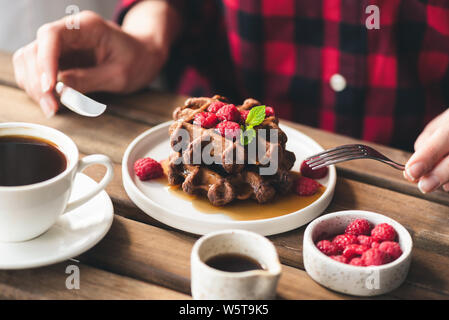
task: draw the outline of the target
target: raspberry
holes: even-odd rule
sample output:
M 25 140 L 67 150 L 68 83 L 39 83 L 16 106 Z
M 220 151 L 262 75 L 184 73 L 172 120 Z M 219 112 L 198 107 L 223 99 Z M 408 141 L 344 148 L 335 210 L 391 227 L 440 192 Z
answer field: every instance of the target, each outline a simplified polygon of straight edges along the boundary
M 319 189 L 321 185 L 322 184 L 320 184 L 314 180 L 303 176 L 300 176 L 296 182 L 296 186 L 295 190 L 298 195 L 301 196 L 310 196 L 316 194 Z
M 228 120 L 226 121 L 240 122 L 240 113 L 238 109 L 233 104 L 229 104 L 220 108 L 216 113 L 217 116 L 219 120 L 223 121 Z
M 266 117 L 276 116 L 275 115 L 275 113 L 273 108 L 268 106 L 266 106 L 265 109 L 265 113 Z
M 248 110 L 242 110 L 241 112 L 240 110 L 241 120 L 244 123 L 245 122 L 250 111 Z
M 352 258 L 349 263 L 350 265 L 359 266 L 364 266 L 363 261 L 361 258 L 357 257 L 353 258 Z
M 152 179 L 161 177 L 163 174 L 163 169 L 160 163 L 155 160 L 151 158 L 147 157 L 148 158 L 144 158 L 137 160 L 134 164 L 134 169 L 135 173 L 139 178 L 142 181 L 144 181 Z
M 377 225 L 376 225 L 371 232 L 371 236 L 373 237 L 375 241 L 381 242 L 384 241 L 394 241 L 396 237 L 396 232 L 392 226 L 386 223 L 382 223 Z
M 397 259 L 398 257 L 402 255 L 402 251 L 400 246 L 399 243 L 391 241 L 384 241 L 379 245 L 378 249 L 386 253 L 391 257 L 392 261 Z
M 343 256 L 344 256 L 349 259 L 353 258 L 355 256 L 360 256 L 366 251 L 371 247 L 369 247 L 364 245 L 356 244 L 350 244 L 345 247 L 343 251 Z
M 364 245 L 370 247 L 375 242 L 372 237 L 365 235 L 359 235 L 357 238 L 359 244 Z
M 379 248 L 380 244 L 379 242 L 373 241 L 371 245 L 371 248 Z
M 323 253 L 329 256 L 337 255 L 338 254 L 338 250 L 336 246 L 331 241 L 327 240 L 320 240 L 316 245 L 319 250 Z
M 347 258 L 341 255 L 334 255 L 329 257 L 332 258 L 332 259 L 342 263 L 346 263 L 345 264 L 348 262 Z
M 363 219 L 356 219 L 348 225 L 344 232 L 347 234 L 352 234 L 357 236 L 360 235 L 369 235 L 371 230 L 371 225 L 367 220 Z
M 353 235 L 347 234 L 341 234 L 343 235 L 338 235 L 331 241 L 337 246 L 338 250 L 342 251 L 346 248 L 345 247 L 351 244 L 357 244 L 357 237 Z
M 215 101 L 210 104 L 207 110 L 208 111 L 214 113 L 215 113 L 224 106 L 226 104 L 220 101 Z
M 389 262 L 390 260 L 389 255 L 384 252 L 376 248 L 371 248 L 363 253 L 362 258 L 361 258 L 365 266 L 377 265 L 381 265 Z
M 204 128 L 213 128 L 217 124 L 218 120 L 217 116 L 213 113 L 209 112 L 202 112 L 195 115 L 193 123 Z
M 320 179 L 325 177 L 328 173 L 328 169 L 329 168 L 325 167 L 319 169 L 313 170 L 309 167 L 305 161 L 303 161 L 300 169 L 301 174 L 307 177 L 315 179 Z
M 238 137 L 240 134 L 240 126 L 238 123 L 231 121 L 224 121 L 219 123 L 216 127 L 222 136 L 225 137 L 234 139 Z

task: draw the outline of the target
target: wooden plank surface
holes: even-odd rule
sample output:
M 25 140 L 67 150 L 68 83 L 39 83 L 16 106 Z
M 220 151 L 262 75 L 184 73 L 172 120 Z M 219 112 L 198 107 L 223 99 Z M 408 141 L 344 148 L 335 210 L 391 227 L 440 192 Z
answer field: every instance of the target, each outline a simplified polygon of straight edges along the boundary
M 0 118 L 17 121 L 30 121 L 43 123 L 58 128 L 67 133 L 81 146 L 82 151 L 89 153 L 106 153 L 119 163 L 124 149 L 131 139 L 147 128 L 145 126 L 127 119 L 121 119 L 114 116 L 105 117 L 96 127 L 92 128 L 85 123 L 83 118 L 67 113 L 58 116 L 54 119 L 48 120 L 43 118 L 39 111 L 29 99 L 25 97 L 23 93 L 15 89 L 0 87 L 0 91 L 8 93 L 11 97 L 8 101 L 11 108 L 18 101 L 23 100 L 20 105 L 16 106 L 21 112 L 13 112 L 8 108 L 0 112 Z M 157 225 L 155 221 L 140 213 L 130 201 L 125 194 L 121 185 L 120 172 L 118 164 L 115 171 L 117 175 L 113 183 L 108 187 L 108 191 L 111 195 L 115 203 L 121 208 L 120 212 L 132 218 L 145 221 L 144 222 Z M 347 203 L 339 205 L 340 208 L 364 208 L 363 203 L 372 204 L 376 206 L 375 211 L 379 211 L 378 205 L 378 201 L 373 202 L 372 193 L 365 193 L 362 187 L 362 191 L 356 194 L 362 196 L 365 194 L 370 195 L 362 202 L 352 194 L 348 194 L 340 196 L 335 197 Z M 423 229 L 420 234 L 426 233 L 435 236 L 430 240 L 430 245 L 435 245 L 444 250 L 446 242 L 445 238 L 440 236 L 445 234 L 441 232 L 436 233 L 431 227 L 428 229 Z M 294 253 L 298 252 L 298 248 L 290 247 L 292 250 L 285 252 L 285 260 L 288 261 L 288 255 Z M 396 208 L 402 208 L 408 211 L 409 199 L 404 200 L 405 206 L 396 206 Z M 347 188 L 346 186 L 340 189 L 347 191 L 357 192 L 357 188 Z M 379 196 L 384 197 L 386 190 L 378 190 Z M 390 205 L 397 199 L 394 194 L 388 203 Z M 421 204 L 418 208 L 428 210 L 427 205 Z M 119 128 L 121 134 L 115 135 L 115 128 Z M 66 124 L 69 120 L 76 123 L 71 126 Z M 132 134 L 123 134 L 123 130 L 132 132 Z M 423 237 L 424 241 L 429 242 L 429 237 Z M 99 127 L 103 129 L 98 132 L 94 129 Z M 431 217 L 433 215 L 426 215 L 423 219 Z M 109 132 L 114 132 L 114 139 L 112 136 Z M 436 211 L 444 212 L 438 208 Z M 345 180 L 339 179 L 339 183 Z M 433 206 L 437 205 L 429 202 Z M 79 123 L 83 120 L 83 124 Z
M 111 230 L 103 241 L 99 243 L 96 247 L 79 257 L 82 263 L 93 265 L 99 268 L 143 281 L 148 281 L 178 291 L 188 294 L 190 290 L 190 251 L 197 237 L 179 232 L 173 232 L 134 221 L 121 217 L 116 217 Z M 418 254 L 414 256 L 411 274 L 404 285 L 392 293 L 380 298 L 411 298 L 415 297 L 449 299 L 448 283 L 447 257 L 441 257 L 434 254 L 428 255 L 425 250 L 417 250 Z M 293 260 L 285 261 L 285 250 L 289 246 L 293 250 L 302 251 L 301 236 L 290 231 L 290 243 L 282 242 L 278 239 L 271 238 L 278 249 L 283 267 L 283 272 L 278 289 L 279 298 L 341 299 L 355 298 L 328 290 L 316 284 L 303 270 L 297 267 L 302 265 L 302 256 L 298 255 Z M 428 277 L 422 277 L 424 272 L 428 273 Z M 303 227 L 298 231 L 303 233 Z M 415 266 L 420 266 L 414 271 Z M 284 250 L 280 250 L 281 245 Z
M 186 234 L 172 232 L 133 221 L 117 216 L 111 230 L 103 241 L 93 249 L 79 257 L 82 262 L 95 265 L 115 273 L 154 283 L 168 288 L 190 294 L 190 254 L 195 238 Z M 287 266 L 283 266 L 282 274 L 278 289 L 278 298 L 311 299 L 347 299 L 351 297 L 330 291 L 318 285 L 302 270 Z M 293 278 L 298 284 L 292 283 Z M 113 258 L 119 255 L 120 259 Z
M 354 209 L 367 210 L 380 212 L 396 220 L 402 224 L 411 232 L 414 242 L 414 259 L 416 266 L 412 266 L 408 280 L 412 286 L 423 287 L 430 289 L 434 286 L 442 288 L 441 293 L 449 296 L 449 274 L 447 269 L 449 241 L 449 227 L 447 223 L 447 218 L 449 214 L 449 207 L 424 200 L 344 178 L 339 178 L 334 199 L 326 212 Z M 304 269 L 302 262 L 302 238 L 305 226 L 293 231 L 270 237 L 277 249 L 283 263 L 297 268 Z M 169 230 L 172 229 L 147 216 L 138 209 L 127 199 L 116 213 L 129 218 Z M 117 194 L 121 199 L 124 193 L 121 183 L 114 186 L 110 185 L 108 192 L 114 200 Z M 436 276 L 426 277 L 422 274 L 420 268 L 433 271 Z M 102 176 L 96 170 L 92 176 L 97 180 Z
M 145 282 L 122 276 L 85 265 L 70 261 L 66 261 L 52 266 L 25 270 L 18 270 L 0 271 L 0 299 L 58 299 L 99 299 L 103 300 L 130 299 L 142 300 L 151 299 L 191 299 L 188 295 Z M 66 280 L 69 275 L 65 272 L 68 265 L 75 265 L 79 267 L 80 285 L 79 289 L 67 289 L 66 284 Z
M 449 207 L 445 205 L 389 190 L 345 178 L 338 178 L 333 201 L 326 212 L 355 209 L 380 212 L 402 223 L 411 233 L 419 246 L 444 254 L 449 255 L 449 226 L 447 222 L 449 215 Z M 121 181 L 121 167 L 115 163 L 114 168 L 115 176 L 111 184 L 107 187 L 107 191 L 113 200 L 122 210 L 121 214 L 128 218 L 147 223 L 161 225 L 152 219 L 146 219 L 146 215 L 135 206 L 126 194 Z M 103 175 L 104 169 L 99 166 L 93 166 L 84 172 L 98 182 Z
M 334 199 L 327 211 L 345 210 L 354 209 L 377 211 L 385 214 L 397 220 L 409 229 L 412 233 L 415 241 L 418 246 L 449 256 L 449 228 L 447 221 L 449 214 L 449 207 L 445 205 L 384 189 L 375 186 L 344 178 L 338 178 Z M 115 176 L 113 182 L 108 186 L 107 190 L 114 202 L 120 209 L 121 214 L 132 219 L 159 226 L 164 226 L 139 210 L 131 201 L 124 190 L 121 179 L 121 167 L 115 163 Z M 87 174 L 99 181 L 103 175 L 104 170 L 99 165 L 86 170 Z
M 107 123 L 111 115 L 130 120 L 135 124 L 136 128 L 124 131 L 134 137 L 139 133 L 152 126 L 171 119 L 172 112 L 176 106 L 182 105 L 186 97 L 149 90 L 145 90 L 129 96 L 113 95 L 95 95 L 98 99 L 108 104 L 109 108 L 107 112 L 103 117 Z M 425 195 L 419 192 L 416 185 L 403 179 L 401 172 L 372 160 L 357 160 L 337 165 L 339 174 L 343 176 L 426 199 L 449 205 L 449 197 L 447 193 L 441 190 Z M 25 103 L 24 96 L 18 100 L 16 95 L 11 91 L 4 92 L 0 90 L 0 94 L 12 101 L 12 105 L 5 102 L 7 111 L 12 112 L 7 114 L 15 119 L 14 115 L 22 114 L 22 121 L 30 121 L 47 124 L 52 123 L 57 127 L 59 121 L 55 119 L 46 120 L 39 111 L 29 111 L 30 107 L 35 107 L 34 103 L 28 99 Z M 319 142 L 325 149 L 345 144 L 361 143 L 360 140 L 327 132 L 306 126 L 289 122 L 284 120 L 284 123 L 291 125 Z M 0 82 L 14 88 L 15 84 L 10 54 L 0 53 Z M 372 143 L 362 142 L 375 148 L 397 162 L 406 163 L 411 154 L 400 150 Z M 74 120 L 74 126 L 67 129 L 72 132 L 71 128 L 78 126 L 82 120 L 84 127 L 94 126 L 98 119 L 87 120 L 80 117 L 71 115 Z M 68 110 L 60 114 L 57 118 L 67 118 Z M 85 144 L 83 152 L 89 150 L 90 144 Z M 123 127 L 116 127 L 115 131 L 122 132 Z M 78 137 L 74 136 L 75 141 L 86 141 Z M 123 142 L 129 142 L 131 138 L 126 136 Z M 115 123 L 113 120 L 110 126 L 114 127 Z M 117 155 L 113 159 L 118 162 Z M 122 123 L 127 127 L 128 122 Z M 104 144 L 105 148 L 111 144 Z M 20 108 L 16 102 L 21 103 Z M 86 134 L 91 133 L 87 129 Z M 120 147 L 117 151 L 123 151 Z
M 414 239 L 415 245 L 413 262 L 409 277 L 407 280 L 409 291 L 401 287 L 393 296 L 400 298 L 432 297 L 449 298 L 449 289 L 447 266 L 448 231 L 447 219 L 449 208 L 439 204 L 343 178 L 339 178 L 334 199 L 327 211 L 351 209 L 371 210 L 381 212 L 397 220 L 409 229 Z M 303 269 L 302 258 L 302 235 L 305 227 L 270 238 L 276 246 L 283 263 L 293 267 Z M 160 279 L 167 279 L 166 275 L 172 272 L 181 272 L 188 275 L 188 266 L 180 264 L 180 259 L 175 254 L 175 259 L 169 264 L 166 260 L 162 266 L 173 265 L 173 269 L 160 271 L 146 276 L 135 271 L 130 264 L 130 260 L 126 259 L 128 268 L 133 269 L 130 273 L 138 278 L 142 277 L 147 280 L 155 278 Z M 146 223 L 153 224 L 153 220 L 147 220 L 147 216 L 139 211 L 131 210 L 132 214 L 128 215 L 128 208 L 134 207 L 128 200 L 123 201 L 123 207 L 117 213 Z M 109 255 L 107 250 L 101 250 L 101 254 L 91 253 L 95 257 L 92 265 L 101 265 L 107 269 L 111 268 L 116 272 L 126 270 L 125 266 L 117 266 L 101 259 L 103 253 L 106 260 Z M 188 278 L 177 275 L 175 279 L 176 284 L 170 283 L 159 283 L 162 285 L 174 288 L 188 293 Z M 190 246 L 181 241 L 160 252 L 162 258 L 168 250 L 171 252 L 176 248 L 186 253 L 190 252 Z M 122 184 L 118 183 L 115 187 L 108 190 L 113 199 L 118 195 L 123 198 Z M 169 232 L 177 239 L 189 239 L 190 243 L 196 238 L 186 234 Z M 143 242 L 157 244 L 166 242 L 168 238 L 164 236 L 163 239 Z M 290 290 L 288 295 L 281 291 L 280 296 L 293 296 Z M 143 262 L 139 261 L 135 265 L 142 269 Z M 115 236 L 121 232 L 114 230 L 110 234 Z M 154 252 L 155 248 L 148 248 L 144 252 Z M 99 171 L 95 171 L 94 177 L 98 178 Z M 159 261 L 160 256 L 150 260 Z M 309 278 L 304 275 L 301 281 Z M 138 239 L 145 239 L 141 235 Z M 438 288 L 437 292 L 431 288 Z M 154 235 L 153 229 L 150 233 Z M 109 241 L 104 245 L 109 245 Z M 159 276 L 161 272 L 164 276 Z M 300 296 L 300 292 L 295 293 Z
M 100 244 L 79 258 L 92 277 L 118 276 L 117 284 L 128 279 L 153 286 L 151 290 L 163 297 L 167 297 L 176 291 L 189 295 L 189 258 L 191 246 L 197 237 L 181 232 L 177 232 L 142 213 L 128 198 L 122 186 L 120 164 L 123 153 L 129 143 L 139 134 L 150 127 L 171 118 L 172 109 L 183 103 L 185 97 L 150 91 L 145 91 L 129 96 L 97 96 L 110 105 L 107 113 L 98 119 L 87 119 L 66 111 L 51 119 L 45 119 L 36 105 L 21 91 L 15 88 L 8 54 L 0 54 L 0 85 L 0 94 L 3 98 L 0 107 L 0 121 L 21 121 L 39 123 L 57 128 L 72 137 L 84 154 L 101 153 L 109 155 L 115 163 L 115 178 L 106 190 L 113 200 L 116 213 L 127 218 L 117 217 L 110 232 Z M 448 194 L 440 192 L 424 196 L 417 191 L 416 186 L 404 180 L 401 172 L 372 161 L 355 161 L 337 166 L 339 175 L 335 197 L 327 212 L 346 209 L 364 209 L 383 213 L 399 221 L 411 232 L 415 245 L 411 270 L 405 284 L 386 298 L 449 298 L 449 272 L 447 268 L 449 261 Z M 270 237 L 276 246 L 284 266 L 278 293 L 280 298 L 344 299 L 350 297 L 330 291 L 316 284 L 303 270 L 302 257 L 302 237 L 305 226 L 287 233 Z M 288 123 L 315 139 L 326 148 L 360 141 L 300 125 Z M 36 295 L 28 281 L 21 282 L 21 278 L 28 279 L 24 270 L 24 276 L 19 273 L 0 273 L 0 291 L 4 285 L 8 292 L 13 292 L 17 286 L 17 295 L 23 294 Z M 411 154 L 387 147 L 374 145 L 377 149 L 399 162 L 405 162 Z M 100 179 L 104 171 L 98 167 L 91 167 L 85 172 L 96 180 Z M 55 266 L 32 272 L 52 273 Z M 44 288 L 47 292 L 53 292 L 56 282 Z M 93 286 L 90 291 L 97 292 Z

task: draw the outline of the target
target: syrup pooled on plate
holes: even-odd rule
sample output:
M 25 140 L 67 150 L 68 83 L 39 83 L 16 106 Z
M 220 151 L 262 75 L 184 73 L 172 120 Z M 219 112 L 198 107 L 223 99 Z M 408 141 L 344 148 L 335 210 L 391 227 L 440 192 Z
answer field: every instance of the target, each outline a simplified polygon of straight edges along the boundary
M 166 190 L 170 193 L 176 196 L 191 202 L 194 208 L 202 213 L 217 214 L 225 214 L 234 220 L 241 221 L 258 220 L 278 217 L 284 215 L 292 213 L 302 209 L 308 206 L 320 198 L 326 189 L 323 185 L 320 187 L 317 193 L 311 196 L 299 196 L 293 192 L 285 195 L 276 195 L 272 201 L 261 205 L 252 199 L 242 200 L 238 200 L 224 206 L 218 207 L 211 204 L 206 197 L 197 196 L 188 194 L 183 191 L 180 185 L 172 186 L 168 185 L 166 176 L 155 180 L 165 185 Z M 163 160 L 161 163 L 165 170 L 166 163 Z M 297 176 L 301 175 L 296 171 L 291 173 Z

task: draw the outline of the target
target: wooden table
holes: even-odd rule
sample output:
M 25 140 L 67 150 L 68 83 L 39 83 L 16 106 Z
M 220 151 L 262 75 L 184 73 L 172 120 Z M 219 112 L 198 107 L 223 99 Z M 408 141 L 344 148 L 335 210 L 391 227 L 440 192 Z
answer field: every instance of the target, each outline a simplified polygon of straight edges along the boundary
M 107 113 L 96 119 L 84 118 L 66 110 L 47 120 L 36 105 L 15 85 L 10 54 L 0 53 L 0 122 L 19 121 L 38 123 L 58 129 L 70 136 L 77 144 L 82 154 L 102 153 L 108 155 L 115 162 L 115 178 L 106 190 L 114 202 L 115 215 L 112 228 L 103 240 L 92 249 L 77 258 L 81 276 L 81 289 L 68 291 L 65 286 L 66 277 L 65 268 L 75 262 L 67 261 L 52 266 L 20 271 L 0 271 L 0 298 L 13 299 L 190 299 L 190 251 L 197 236 L 175 230 L 151 218 L 137 208 L 126 195 L 121 180 L 121 160 L 126 147 L 139 134 L 157 124 L 170 119 L 172 110 L 184 102 L 185 97 L 159 92 L 147 91 L 127 96 L 107 96 L 101 98 L 110 106 Z M 379 297 L 385 299 L 449 299 L 449 194 L 439 191 L 425 196 L 420 193 L 415 186 L 402 178 L 402 173 L 382 164 L 368 160 L 358 160 L 337 166 L 338 176 L 334 199 L 326 211 L 330 212 L 348 209 L 370 210 L 382 213 L 398 221 L 410 231 L 414 241 L 413 258 L 409 274 L 404 284 L 392 293 Z M 355 298 L 328 290 L 312 280 L 304 270 L 302 255 L 302 238 L 305 226 L 295 230 L 268 238 L 276 245 L 283 267 L 283 271 L 278 288 L 278 298 L 283 299 L 351 299 Z M 359 141 L 350 138 L 326 132 L 301 125 L 288 123 L 313 138 L 325 148 Z M 379 145 L 371 144 L 395 160 L 405 163 L 410 154 L 402 151 Z M 91 166 L 86 173 L 97 181 L 102 177 L 104 168 Z

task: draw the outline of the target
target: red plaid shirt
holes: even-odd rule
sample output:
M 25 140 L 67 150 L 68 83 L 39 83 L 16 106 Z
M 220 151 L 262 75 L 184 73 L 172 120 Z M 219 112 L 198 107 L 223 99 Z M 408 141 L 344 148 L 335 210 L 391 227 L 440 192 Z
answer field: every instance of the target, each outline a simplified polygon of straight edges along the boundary
M 449 0 L 231 0 L 168 0 L 177 8 L 184 21 L 183 34 L 172 49 L 172 54 L 166 70 L 171 88 L 182 94 L 203 95 L 221 94 L 241 102 L 246 97 L 254 97 L 273 107 L 280 117 L 362 139 L 411 150 L 414 141 L 427 123 L 446 108 L 449 98 Z M 375 4 L 380 8 L 380 29 L 368 30 L 365 23 L 370 14 L 365 12 L 367 6 Z M 129 7 L 138 0 L 123 0 L 118 20 L 122 19 Z

